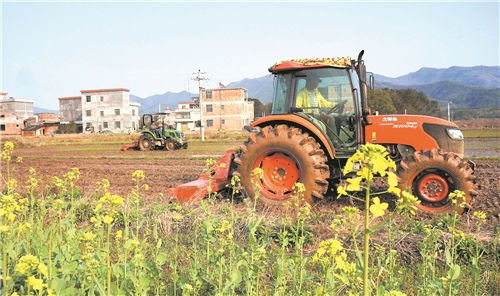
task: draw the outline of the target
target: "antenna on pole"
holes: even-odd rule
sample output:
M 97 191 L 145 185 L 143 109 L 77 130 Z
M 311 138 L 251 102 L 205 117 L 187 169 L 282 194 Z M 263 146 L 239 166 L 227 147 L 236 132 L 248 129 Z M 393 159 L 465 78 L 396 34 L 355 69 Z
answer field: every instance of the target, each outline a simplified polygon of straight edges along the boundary
M 196 72 L 192 73 L 196 76 L 190 79 L 196 81 L 197 81 L 198 85 L 199 95 L 200 117 L 200 123 L 201 135 L 202 143 L 204 140 L 204 132 L 203 113 L 203 108 L 201 92 L 202 88 L 201 85 L 201 81 L 209 80 L 209 79 L 205 77 L 206 73 L 207 72 L 202 72 L 200 69 Z

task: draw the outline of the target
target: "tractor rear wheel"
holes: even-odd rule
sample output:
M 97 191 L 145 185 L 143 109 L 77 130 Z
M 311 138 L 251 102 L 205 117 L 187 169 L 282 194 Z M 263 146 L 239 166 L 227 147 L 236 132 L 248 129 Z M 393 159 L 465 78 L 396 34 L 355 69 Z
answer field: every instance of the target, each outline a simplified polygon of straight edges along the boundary
M 152 150 L 154 149 L 154 140 L 148 135 L 141 135 L 139 139 L 139 147 L 141 151 Z
M 433 149 L 415 152 L 414 157 L 407 157 L 401 161 L 399 171 L 399 187 L 403 190 L 410 190 L 413 195 L 418 198 L 420 202 L 417 207 L 426 212 L 438 213 L 451 212 L 453 209 L 452 201 L 447 196 L 456 189 L 465 192 L 465 200 L 457 201 L 460 203 L 465 202 L 468 206 L 472 199 L 476 194 L 474 181 L 475 179 L 474 172 L 468 163 L 460 158 L 457 154 L 445 152 Z
M 241 184 L 248 196 L 252 198 L 258 195 L 259 199 L 268 204 L 281 204 L 290 200 L 294 193 L 293 186 L 298 182 L 305 184 L 305 191 L 302 196 L 303 201 L 311 203 L 315 198 L 322 199 L 328 188 L 328 180 L 330 173 L 326 156 L 317 141 L 299 128 L 284 125 L 262 127 L 260 132 L 251 134 L 248 140 L 241 148 L 241 154 L 234 160 L 238 167 L 237 173 L 240 177 Z M 258 168 L 262 169 L 262 175 L 252 178 L 252 171 Z

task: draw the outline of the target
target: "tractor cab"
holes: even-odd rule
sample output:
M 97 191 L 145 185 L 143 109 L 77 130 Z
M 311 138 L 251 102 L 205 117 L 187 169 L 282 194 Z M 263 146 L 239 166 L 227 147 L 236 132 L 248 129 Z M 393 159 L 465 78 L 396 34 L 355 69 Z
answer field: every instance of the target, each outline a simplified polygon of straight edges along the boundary
M 321 60 L 315 59 L 308 62 L 301 60 L 293 60 L 276 64 L 269 70 L 275 75 L 274 84 L 274 96 L 272 114 L 276 115 L 295 114 L 311 122 L 325 134 L 329 143 L 335 150 L 337 157 L 344 155 L 348 158 L 363 140 L 361 116 L 362 113 L 360 83 L 358 76 L 349 58 Z

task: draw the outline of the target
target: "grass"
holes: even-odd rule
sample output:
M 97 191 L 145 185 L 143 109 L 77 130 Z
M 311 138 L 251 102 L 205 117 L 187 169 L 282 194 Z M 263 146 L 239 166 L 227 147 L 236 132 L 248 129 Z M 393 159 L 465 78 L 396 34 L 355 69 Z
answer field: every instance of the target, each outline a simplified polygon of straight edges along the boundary
M 500 130 L 467 130 L 463 131 L 464 136 L 466 139 L 467 141 L 467 138 L 500 138 Z

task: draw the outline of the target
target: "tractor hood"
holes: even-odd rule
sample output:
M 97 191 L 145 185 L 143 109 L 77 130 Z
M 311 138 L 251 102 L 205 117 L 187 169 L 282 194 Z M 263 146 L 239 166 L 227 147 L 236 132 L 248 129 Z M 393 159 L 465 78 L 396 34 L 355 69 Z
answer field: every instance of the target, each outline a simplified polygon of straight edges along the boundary
M 458 154 L 463 158 L 464 150 L 464 142 L 462 133 L 455 123 L 434 117 L 417 115 L 381 115 L 379 116 L 368 116 L 369 125 L 365 126 L 365 142 L 380 144 L 400 144 L 413 147 L 416 151 L 432 149 L 440 149 L 449 152 L 453 152 Z

